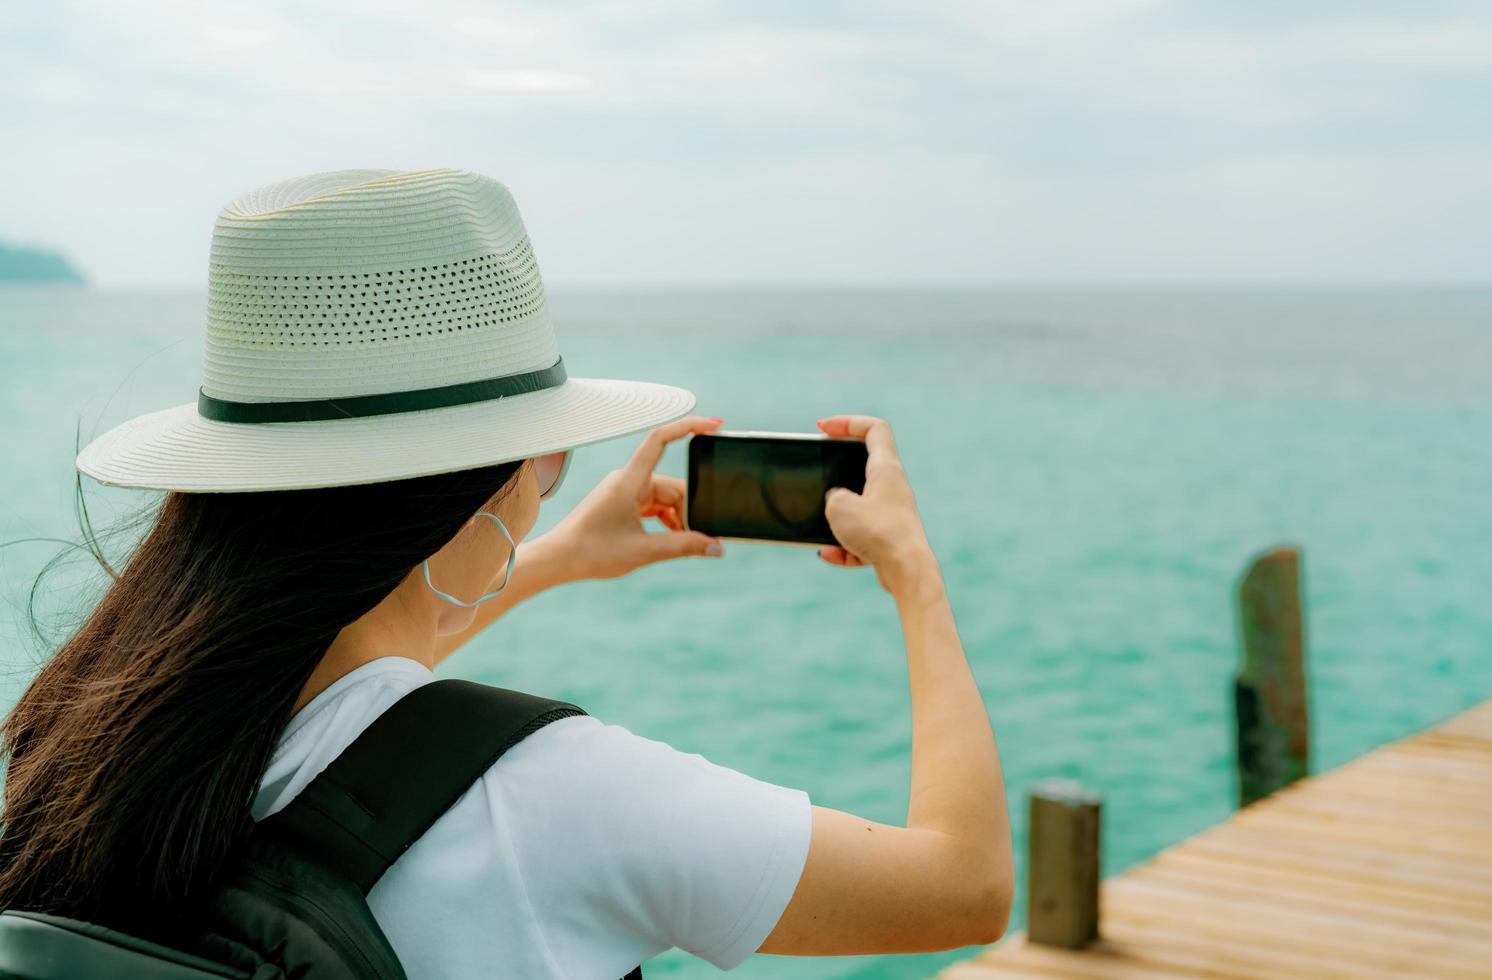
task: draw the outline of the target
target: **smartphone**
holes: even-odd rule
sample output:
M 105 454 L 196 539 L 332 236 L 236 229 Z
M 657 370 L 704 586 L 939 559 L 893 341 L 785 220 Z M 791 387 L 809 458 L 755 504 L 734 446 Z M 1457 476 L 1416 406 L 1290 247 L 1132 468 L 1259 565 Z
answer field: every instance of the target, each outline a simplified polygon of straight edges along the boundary
M 689 443 L 685 525 L 713 536 L 816 545 L 837 544 L 825 515 L 825 495 L 832 486 L 863 492 L 868 451 L 862 440 L 811 434 L 760 432 L 718 432 L 693 436 Z

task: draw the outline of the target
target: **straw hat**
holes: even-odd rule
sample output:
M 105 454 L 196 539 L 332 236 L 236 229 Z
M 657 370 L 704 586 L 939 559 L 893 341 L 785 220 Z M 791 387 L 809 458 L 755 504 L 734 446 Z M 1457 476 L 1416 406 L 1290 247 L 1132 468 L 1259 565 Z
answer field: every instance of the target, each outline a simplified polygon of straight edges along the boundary
M 545 454 L 644 430 L 688 413 L 694 395 L 675 387 L 641 382 L 568 377 L 557 346 L 535 256 L 513 199 L 503 184 L 466 170 L 438 169 L 421 171 L 346 170 L 299 177 L 246 193 L 226 206 L 217 218 L 211 251 L 203 378 L 198 401 L 131 419 L 96 439 L 77 456 L 77 468 L 105 484 L 186 491 L 261 491 L 370 483 L 466 469 Z

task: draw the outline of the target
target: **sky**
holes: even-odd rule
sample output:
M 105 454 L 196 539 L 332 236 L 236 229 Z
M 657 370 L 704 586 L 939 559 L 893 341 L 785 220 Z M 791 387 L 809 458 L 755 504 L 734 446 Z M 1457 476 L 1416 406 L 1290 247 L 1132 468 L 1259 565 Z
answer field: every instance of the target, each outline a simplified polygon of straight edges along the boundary
M 99 286 L 202 289 L 214 216 L 238 193 L 297 174 L 356 167 L 467 167 L 504 181 L 517 197 L 549 284 L 635 286 L 1317 283 L 1492 283 L 1492 3 L 1249 0 L 526 0 L 519 2 L 332 0 L 6 0 L 0 57 L 0 241 L 60 248 Z

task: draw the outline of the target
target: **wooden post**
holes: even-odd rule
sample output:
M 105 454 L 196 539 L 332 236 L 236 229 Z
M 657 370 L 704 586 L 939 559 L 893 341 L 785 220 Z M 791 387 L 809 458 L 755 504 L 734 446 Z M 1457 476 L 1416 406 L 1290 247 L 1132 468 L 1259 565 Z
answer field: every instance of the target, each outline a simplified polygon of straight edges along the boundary
M 1309 724 L 1305 668 L 1305 647 L 1298 549 L 1280 546 L 1257 557 L 1238 585 L 1238 617 L 1243 663 L 1235 683 L 1239 806 L 1245 806 L 1309 774 Z
M 1080 948 L 1099 937 L 1100 826 L 1101 798 L 1070 780 L 1052 780 L 1040 784 L 1030 792 L 1027 941 L 1074 949 Z

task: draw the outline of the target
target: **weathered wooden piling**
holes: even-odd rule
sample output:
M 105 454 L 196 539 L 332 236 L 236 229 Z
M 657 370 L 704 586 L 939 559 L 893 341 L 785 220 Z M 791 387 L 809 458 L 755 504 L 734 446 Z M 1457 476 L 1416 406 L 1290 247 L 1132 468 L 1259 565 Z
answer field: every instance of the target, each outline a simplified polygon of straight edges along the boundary
M 1299 551 L 1291 547 L 1278 547 L 1257 557 L 1239 582 L 1237 597 L 1238 620 L 1243 662 L 1235 683 L 1239 804 L 1243 807 L 1309 775 L 1309 725 Z
M 1298 782 L 1103 883 L 1102 938 L 1077 951 L 1030 942 L 1018 935 L 941 974 L 942 980 L 1220 980 L 1224 978 L 1399 980 L 1406 978 L 1488 978 L 1492 956 L 1492 700 L 1432 730 L 1404 739 L 1326 773 Z
M 1100 826 L 1101 798 L 1070 780 L 1051 780 L 1038 785 L 1030 794 L 1027 876 L 1028 912 L 1027 938 L 1032 942 L 1078 950 L 1099 937 Z

